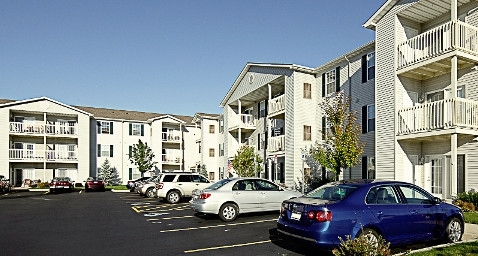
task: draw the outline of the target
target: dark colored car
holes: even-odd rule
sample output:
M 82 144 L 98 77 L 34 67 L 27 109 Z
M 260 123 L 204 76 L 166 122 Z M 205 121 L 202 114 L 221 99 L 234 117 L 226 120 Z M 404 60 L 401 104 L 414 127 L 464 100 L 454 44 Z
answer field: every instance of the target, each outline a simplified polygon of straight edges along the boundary
M 135 190 L 135 186 L 137 182 L 145 181 L 146 180 L 150 178 L 151 177 L 142 177 L 140 178 L 139 178 L 135 180 L 131 180 L 127 182 L 126 187 L 132 192 L 136 191 Z
M 11 190 L 12 186 L 9 179 L 2 175 L 0 175 L 0 193 L 9 193 Z
M 50 187 L 49 189 L 50 193 L 59 192 L 72 192 L 74 189 L 74 182 L 68 177 L 54 177 L 50 183 Z
M 302 197 L 286 200 L 282 203 L 280 215 L 277 224 L 279 235 L 291 237 L 304 241 L 311 242 L 321 248 L 329 250 L 337 247 L 340 243 L 339 236 L 346 240 L 347 235 L 352 239 L 359 236 L 366 236 L 371 243 L 377 243 L 379 235 L 383 237 L 392 247 L 402 245 L 434 240 L 441 240 L 445 242 L 457 242 L 461 240 L 464 230 L 464 219 L 461 209 L 451 204 L 444 202 L 418 186 L 405 182 L 369 180 L 354 180 L 328 183 L 308 193 Z
M 105 183 L 103 179 L 98 177 L 88 177 L 86 181 L 85 182 L 85 192 L 88 192 L 93 190 L 100 191 L 105 191 Z

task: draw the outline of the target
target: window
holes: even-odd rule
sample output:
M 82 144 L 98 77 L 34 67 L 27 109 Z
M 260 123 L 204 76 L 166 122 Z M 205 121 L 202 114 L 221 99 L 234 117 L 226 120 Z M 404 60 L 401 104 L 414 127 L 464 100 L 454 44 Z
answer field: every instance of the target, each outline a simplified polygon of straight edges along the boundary
M 162 178 L 162 182 L 173 182 L 173 181 L 176 176 L 175 174 L 165 174 L 163 180 Z
M 362 106 L 362 133 L 365 133 L 375 131 L 375 106 L 373 105 Z
M 326 74 L 325 79 L 326 90 L 326 94 L 331 94 L 329 93 L 335 92 L 335 83 L 336 75 L 335 70 L 332 70 L 327 73 Z
M 224 121 L 225 120 L 221 119 L 219 121 L 219 133 L 223 133 L 224 131 Z
M 259 118 L 264 117 L 265 117 L 267 113 L 266 112 L 266 100 L 262 100 L 264 101 L 260 101 L 259 104 Z
M 220 143 L 222 144 L 219 144 L 219 156 L 224 156 L 224 143 Z
M 101 121 L 97 122 L 97 129 L 98 127 L 97 133 L 100 134 L 113 134 L 113 122 L 112 122 Z
M 369 204 L 398 204 L 397 196 L 396 195 L 394 189 L 390 186 L 382 186 L 380 187 L 375 187 L 370 189 L 366 197 L 366 203 Z
M 209 125 L 209 132 L 210 134 L 214 134 L 215 132 L 215 125 Z
M 179 175 L 179 178 L 178 176 L 177 182 L 192 182 L 192 175 Z
M 332 136 L 332 132 L 331 125 L 327 120 L 327 117 L 322 117 L 322 140 L 325 140 L 328 135 Z
M 261 133 L 258 133 L 257 136 L 258 136 L 257 139 L 258 137 L 257 142 L 257 146 L 258 150 L 261 150 L 262 149 L 261 144 L 262 144 L 261 141 L 262 141 L 261 138 Z
M 304 126 L 303 130 L 304 129 L 303 137 L 305 141 L 310 141 L 312 140 L 311 135 L 311 126 L 304 125 L 303 128 Z
M 144 136 L 144 125 L 142 124 L 134 123 L 130 123 L 129 126 L 129 135 L 136 136 Z
M 307 99 L 311 99 L 311 84 L 309 83 L 304 83 L 303 86 L 303 98 Z
M 364 83 L 375 78 L 375 54 L 373 51 L 372 53 L 368 53 L 367 55 L 362 56 L 362 66 L 361 64 L 362 72 L 362 83 Z
M 209 157 L 214 157 L 215 152 L 213 151 L 215 151 L 214 148 L 210 148 L 209 151 Z
M 136 168 L 129 168 L 129 180 L 135 180 L 141 177 L 141 172 Z
M 442 178 L 443 172 L 443 159 L 439 158 L 435 158 L 430 160 L 431 166 L 431 192 L 434 194 L 442 194 L 443 184 L 443 176 Z
M 113 145 L 104 145 L 98 144 L 98 157 L 113 157 Z
M 421 204 L 419 205 L 428 204 L 432 204 L 432 198 L 430 198 L 423 192 L 417 188 L 416 187 L 400 185 L 399 187 L 403 194 L 407 202 L 407 204 Z
M 362 179 L 375 179 L 375 157 L 369 157 L 366 156 L 362 157 Z

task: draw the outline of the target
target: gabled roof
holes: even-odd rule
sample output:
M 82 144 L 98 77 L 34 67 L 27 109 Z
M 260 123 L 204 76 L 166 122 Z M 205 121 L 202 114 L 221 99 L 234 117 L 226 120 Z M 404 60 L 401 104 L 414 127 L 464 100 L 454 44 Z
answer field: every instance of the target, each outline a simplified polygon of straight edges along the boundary
M 210 119 L 216 119 L 216 120 L 220 118 L 220 115 L 218 114 L 210 114 L 198 112 L 194 115 L 193 120 L 191 121 L 195 123 L 201 121 L 199 120 L 203 118 Z
M 248 62 L 239 75 L 220 104 L 220 107 L 224 107 L 231 96 L 240 83 L 251 67 L 255 66 L 260 67 L 265 67 L 284 68 L 302 72 L 314 74 L 314 72 L 313 68 L 311 68 L 299 65 L 293 64 L 283 64 L 261 63 L 254 63 Z
M 89 116 L 92 116 L 92 114 L 88 112 L 83 110 L 54 100 L 46 97 L 37 97 L 39 98 L 35 98 L 17 101 L 13 100 L 5 99 L 1 99 L 0 102 L 0 108 L 17 105 L 25 104 L 40 101 L 49 101 L 56 104 L 60 105 L 66 108 L 71 109 L 73 110 Z
M 360 56 L 375 50 L 375 41 L 372 41 L 359 47 L 349 52 L 330 61 L 324 64 L 319 66 L 315 69 L 316 73 L 319 73 L 326 72 L 348 59 L 351 59 L 357 56 Z
M 399 0 L 388 0 L 363 24 L 363 27 L 368 28 L 372 30 L 375 30 L 375 27 L 378 22 Z
M 151 122 L 162 119 L 169 118 L 170 118 L 180 123 L 185 123 L 187 122 L 177 116 L 167 114 L 165 115 L 157 116 L 148 120 L 150 122 Z M 191 123 L 192 119 L 192 117 L 189 117 L 189 121 L 188 119 L 187 123 Z

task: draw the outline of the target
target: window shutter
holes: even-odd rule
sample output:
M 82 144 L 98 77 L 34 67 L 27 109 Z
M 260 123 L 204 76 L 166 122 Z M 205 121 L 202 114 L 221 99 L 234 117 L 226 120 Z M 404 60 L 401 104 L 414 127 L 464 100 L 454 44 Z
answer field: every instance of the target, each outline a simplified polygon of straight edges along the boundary
M 129 180 L 130 180 L 134 179 L 131 177 L 133 176 L 132 172 L 132 168 L 129 168 Z
M 325 137 L 326 133 L 325 135 L 326 129 L 326 118 L 324 117 L 322 117 L 322 140 L 325 140 Z
M 129 157 L 133 156 L 132 155 L 132 148 L 134 147 L 130 146 L 129 147 Z
M 141 136 L 144 136 L 144 124 L 141 124 Z
M 265 116 L 269 115 L 268 114 L 268 101 L 266 98 L 265 103 L 265 110 L 264 113 L 265 111 Z
M 101 144 L 98 144 L 97 149 L 97 156 L 100 157 L 101 157 Z
M 110 145 L 110 157 L 113 157 L 113 145 Z
M 110 134 L 113 134 L 113 122 L 110 122 Z
M 367 106 L 365 105 L 366 106 L 362 106 L 362 133 L 367 133 Z
M 367 55 L 363 55 L 362 58 L 361 62 L 362 76 L 362 83 L 368 82 L 367 81 Z
M 322 76 L 322 97 L 325 97 L 326 93 L 325 84 L 325 73 L 323 73 Z
M 98 121 L 97 124 L 97 133 L 100 134 L 101 134 L 101 122 Z
M 340 90 L 340 66 L 336 68 L 336 81 L 335 79 L 336 87 L 336 92 L 339 92 Z
M 367 158 L 368 157 L 364 156 L 362 158 L 362 179 L 366 179 L 368 178 L 367 175 L 367 169 L 368 165 L 367 162 Z
M 129 123 L 129 135 L 132 135 L 132 125 L 133 124 Z

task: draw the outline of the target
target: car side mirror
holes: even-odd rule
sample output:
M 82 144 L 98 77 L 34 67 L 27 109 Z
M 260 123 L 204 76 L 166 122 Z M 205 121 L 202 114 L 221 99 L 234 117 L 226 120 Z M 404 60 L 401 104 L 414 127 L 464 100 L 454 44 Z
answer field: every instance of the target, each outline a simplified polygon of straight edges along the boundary
M 442 201 L 440 198 L 436 197 L 434 197 L 432 203 L 435 204 L 440 204 Z

